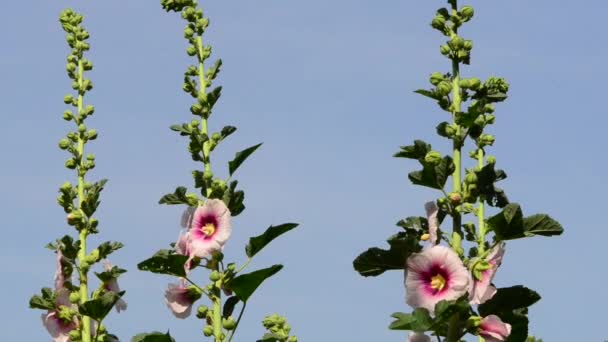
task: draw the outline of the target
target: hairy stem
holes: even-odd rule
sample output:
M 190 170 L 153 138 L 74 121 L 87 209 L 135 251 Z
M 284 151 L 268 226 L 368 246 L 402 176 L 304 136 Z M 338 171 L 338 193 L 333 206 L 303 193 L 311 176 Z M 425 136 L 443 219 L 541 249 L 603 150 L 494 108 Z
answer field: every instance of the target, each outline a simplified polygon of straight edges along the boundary
M 222 313 L 221 292 L 221 283 L 220 283 L 214 294 L 212 298 L 213 304 L 213 324 L 214 338 L 215 342 L 219 342 L 223 341 Z
M 477 212 L 478 220 L 479 231 L 478 236 L 478 250 L 480 255 L 484 253 L 485 247 L 485 237 L 486 233 L 485 220 L 485 210 L 484 197 L 480 195 L 478 202 L 478 208 Z M 484 165 L 484 150 L 480 147 L 477 152 L 478 168 L 481 169 Z
M 81 207 L 84 199 L 84 174 L 85 174 L 83 165 L 84 151 L 84 140 L 81 132 L 78 136 L 78 149 L 79 163 L 77 171 L 78 173 L 78 183 L 77 188 L 79 208 Z M 80 297 L 80 303 L 85 303 L 88 299 L 88 265 L 85 267 L 79 267 Z M 82 89 L 84 81 L 84 64 L 81 57 L 78 63 L 78 75 L 79 93 L 77 106 L 78 111 L 77 115 L 80 115 L 83 109 L 84 96 L 83 95 Z M 79 233 L 80 248 L 78 254 L 78 258 L 81 265 L 85 262 L 87 251 L 86 240 L 88 233 L 87 229 L 82 229 Z M 91 342 L 90 318 L 86 316 L 82 316 L 82 342 Z

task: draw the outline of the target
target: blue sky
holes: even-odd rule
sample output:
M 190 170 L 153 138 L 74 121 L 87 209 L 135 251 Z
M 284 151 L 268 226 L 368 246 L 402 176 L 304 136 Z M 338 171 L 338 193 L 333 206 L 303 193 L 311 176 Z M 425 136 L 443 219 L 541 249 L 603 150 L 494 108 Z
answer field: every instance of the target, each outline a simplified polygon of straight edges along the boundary
M 212 25 L 206 38 L 225 63 L 219 80 L 225 91 L 210 125 L 215 129 L 231 123 L 240 129 L 217 153 L 215 165 L 219 168 L 239 149 L 264 141 L 264 146 L 239 171 L 238 177 L 246 191 L 247 211 L 235 220 L 234 237 L 226 248 L 227 258 L 243 262 L 245 241 L 272 224 L 296 221 L 302 228 L 278 240 L 255 259 L 252 269 L 280 262 L 287 267 L 253 297 L 236 340 L 250 341 L 262 335 L 262 316 L 276 312 L 287 315 L 301 341 L 403 341 L 404 334 L 387 330 L 391 312 L 406 311 L 402 272 L 365 280 L 352 270 L 351 260 L 368 247 L 384 245 L 384 239 L 398 230 L 393 225 L 399 218 L 423 214 L 423 204 L 438 194 L 410 185 L 406 176 L 416 165 L 390 157 L 400 146 L 422 137 L 447 153 L 448 144 L 434 135 L 434 125 L 445 119 L 432 102 L 411 92 L 426 86 L 429 73 L 448 70 L 450 64 L 437 52 L 443 38 L 427 24 L 443 1 L 401 1 L 325 0 L 291 1 L 266 0 L 262 1 L 204 1 Z M 70 125 L 61 120 L 62 99 L 71 87 L 63 68 L 67 49 L 56 17 L 65 6 L 84 12 L 91 35 L 94 90 L 87 99 L 98 109 L 88 124 L 100 131 L 100 139 L 86 147 L 98 156 L 93 178 L 110 178 L 100 209 L 101 234 L 92 241 L 119 240 L 127 245 L 111 259 L 129 271 L 120 284 L 127 290 L 128 312 L 108 318 L 107 326 L 124 340 L 141 331 L 170 329 L 179 342 L 200 339 L 200 320 L 177 321 L 166 309 L 162 297 L 168 278 L 137 271 L 135 264 L 178 237 L 180 209 L 156 205 L 158 198 L 178 185 L 191 185 L 191 163 L 183 139 L 168 129 L 171 124 L 189 121 L 189 98 L 180 91 L 183 71 L 188 64 L 182 32 L 183 24 L 177 15 L 163 13 L 157 0 L 49 1 L 6 2 L 0 15 L 0 94 L 2 168 L 0 205 L 4 247 L 0 251 L 4 308 L 0 313 L 2 341 L 49 341 L 36 311 L 27 309 L 28 296 L 51 284 L 55 257 L 41 246 L 66 232 L 62 210 L 54 203 L 58 186 L 73 176 L 62 166 L 66 155 L 55 146 Z M 548 212 L 566 227 L 564 237 L 511 242 L 495 283 L 500 286 L 524 284 L 542 293 L 544 299 L 531 309 L 531 331 L 549 341 L 600 341 L 608 338 L 602 323 L 608 299 L 604 286 L 608 277 L 602 254 L 608 234 L 602 219 L 608 187 L 604 179 L 606 139 L 605 80 L 608 76 L 604 15 L 608 7 L 605 1 L 475 1 L 476 18 L 462 30 L 464 37 L 474 40 L 472 66 L 463 69 L 464 76 L 503 76 L 511 83 L 510 99 L 497 108 L 496 145 L 491 150 L 510 177 L 503 184 L 511 200 L 521 203 L 526 213 Z

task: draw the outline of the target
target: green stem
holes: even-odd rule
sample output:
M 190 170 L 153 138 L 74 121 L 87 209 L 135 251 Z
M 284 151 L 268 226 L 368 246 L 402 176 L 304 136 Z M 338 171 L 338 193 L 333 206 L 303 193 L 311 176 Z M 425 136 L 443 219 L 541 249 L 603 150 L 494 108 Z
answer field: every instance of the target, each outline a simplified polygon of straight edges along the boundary
M 221 283 L 220 283 L 214 294 L 212 298 L 213 302 L 213 318 L 212 320 L 213 324 L 214 338 L 215 342 L 219 342 L 223 341 L 222 313 L 221 300 Z
M 462 175 L 461 171 L 462 167 L 462 160 L 461 155 L 462 143 L 461 139 L 462 127 L 456 123 L 456 114 L 461 111 L 460 78 L 459 64 L 457 60 L 452 60 L 452 67 L 453 76 L 452 85 L 453 88 L 452 93 L 452 97 L 453 119 L 456 126 L 456 136 L 453 143 L 453 161 L 455 166 L 455 170 L 452 176 L 453 186 L 452 192 L 461 192 Z M 454 231 L 459 232 L 461 229 L 461 217 L 458 211 L 455 210 L 453 218 L 453 227 Z
M 84 133 L 79 133 L 78 138 L 78 153 L 79 163 L 77 171 L 78 173 L 78 183 L 77 188 L 79 209 L 81 207 L 84 199 L 84 170 L 83 166 L 84 150 L 84 140 L 82 134 Z M 88 266 L 84 267 L 79 267 L 80 297 L 80 304 L 84 303 L 88 301 Z M 82 112 L 84 99 L 83 92 L 81 91 L 84 80 L 84 65 L 81 58 L 78 63 L 78 75 L 79 93 L 77 106 L 78 112 L 77 114 L 79 118 Z M 87 229 L 82 229 L 79 233 L 80 248 L 78 254 L 79 263 L 82 265 L 85 261 L 87 251 L 86 240 L 88 233 Z M 82 316 L 82 342 L 91 342 L 90 318 L 86 316 Z
M 245 310 L 246 306 L 246 302 L 243 302 L 243 306 L 242 306 L 239 314 L 234 328 L 228 341 L 229 342 L 231 342 L 233 337 L 234 336 L 240 322 Z
M 485 208 L 484 197 L 480 195 L 478 202 L 478 208 L 477 212 L 478 220 L 479 231 L 478 236 L 478 251 L 480 255 L 484 253 L 485 247 L 485 237 L 486 233 L 485 218 Z M 479 148 L 477 153 L 478 167 L 479 169 L 483 168 L 484 164 L 484 150 L 481 148 Z
M 202 36 L 199 35 L 197 38 L 197 47 L 199 63 L 198 69 L 199 85 L 199 92 L 198 97 L 201 99 L 206 99 L 207 95 L 206 91 L 207 89 L 207 82 L 205 76 L 205 70 L 203 56 L 203 43 Z M 203 151 L 204 167 L 206 172 L 211 172 L 210 149 L 210 142 L 206 141 L 203 145 Z M 208 123 L 208 117 L 203 117 L 201 121 L 201 132 L 209 138 Z M 211 189 L 209 186 L 207 189 L 207 196 L 211 195 Z

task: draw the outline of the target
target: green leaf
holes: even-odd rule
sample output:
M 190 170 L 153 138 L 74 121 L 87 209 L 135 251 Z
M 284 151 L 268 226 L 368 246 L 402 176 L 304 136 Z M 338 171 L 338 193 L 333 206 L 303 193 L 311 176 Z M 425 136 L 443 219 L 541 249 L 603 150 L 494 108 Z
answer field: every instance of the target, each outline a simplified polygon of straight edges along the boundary
M 408 177 L 413 184 L 429 187 L 435 189 L 443 189 L 448 178 L 454 171 L 455 167 L 452 158 L 449 156 L 445 156 L 438 165 L 431 165 L 427 164 L 423 166 L 423 170 L 409 173 Z
M 451 318 L 456 314 L 460 314 L 460 317 L 470 317 L 470 305 L 467 297 L 464 297 L 457 300 L 449 300 L 451 301 L 443 300 L 436 304 L 434 310 L 435 316 L 435 320 L 434 327 L 438 328 L 441 324 L 448 323 Z
M 559 235 L 563 233 L 563 227 L 556 221 L 547 215 L 545 214 L 538 214 L 523 218 L 523 222 L 524 230 L 526 235 L 531 235 L 552 236 Z
M 122 291 L 118 293 L 112 292 L 107 292 L 97 299 L 93 299 L 79 305 L 79 312 L 83 315 L 88 316 L 99 322 L 103 320 L 107 315 L 113 307 L 118 300 L 124 295 L 125 291 Z
M 489 300 L 484 303 L 479 305 L 479 312 L 482 316 L 486 316 L 490 314 L 499 314 L 505 312 L 529 307 L 539 301 L 541 297 L 538 293 L 521 285 L 504 288 L 499 288 L 494 296 Z
M 394 157 L 401 158 L 407 158 L 412 159 L 423 160 L 427 153 L 431 151 L 431 145 L 421 140 L 415 140 L 413 145 L 407 146 L 401 146 L 401 151 L 395 154 Z
M 175 342 L 175 340 L 170 336 L 169 332 L 165 333 L 157 332 L 154 332 L 150 333 L 145 333 L 139 334 L 135 336 L 131 339 L 131 342 Z
M 227 318 L 232 315 L 233 312 L 236 305 L 239 303 L 240 299 L 236 296 L 231 296 L 226 300 L 224 304 L 222 313 L 222 317 Z
M 170 129 L 174 131 L 179 132 L 181 136 L 188 136 L 192 134 L 192 129 L 189 123 L 183 123 L 185 124 L 178 125 L 174 125 L 170 126 Z
M 99 254 L 99 260 L 104 259 L 108 256 L 115 251 L 125 246 L 122 243 L 118 242 L 113 242 L 108 241 L 104 242 L 98 246 Z
M 35 309 L 50 310 L 54 310 L 55 308 L 56 296 L 53 290 L 45 287 L 41 289 L 41 295 L 36 295 L 32 296 L 29 302 L 29 307 Z
M 436 92 L 432 90 L 418 89 L 420 90 L 413 91 L 416 93 L 435 100 L 439 100 L 443 97 L 441 95 Z
M 235 180 L 230 183 L 230 185 L 224 193 L 222 199 L 230 211 L 233 217 L 237 216 L 244 211 L 245 207 L 244 202 L 244 192 L 241 190 L 236 190 L 237 184 L 238 186 L 238 181 Z
M 246 247 L 246 253 L 249 258 L 251 258 L 264 248 L 268 244 L 276 238 L 289 231 L 297 227 L 299 224 L 291 223 L 287 223 L 277 226 L 270 226 L 262 235 L 255 237 L 250 238 L 248 243 Z
M 407 258 L 413 253 L 418 252 L 423 248 L 419 244 L 419 239 L 417 235 L 400 232 L 387 240 L 390 246 L 390 250 L 386 250 L 379 248 L 371 248 L 359 255 L 353 262 L 354 269 L 361 275 L 365 277 L 372 276 L 377 276 L 388 270 L 404 270 Z
M 256 341 L 257 342 L 271 342 L 284 341 L 285 339 L 286 338 L 282 336 L 274 333 L 265 333 L 261 339 Z
M 506 206 L 509 202 L 503 190 L 495 186 L 496 182 L 506 179 L 508 175 L 502 170 L 495 170 L 495 164 L 487 164 L 480 170 L 475 172 L 477 176 L 477 187 L 479 194 L 484 196 L 485 201 L 492 206 L 501 208 Z
M 221 134 L 221 140 L 223 140 L 225 139 L 232 134 L 237 130 L 237 128 L 233 126 L 226 126 L 224 127 L 223 127 L 220 134 Z
M 217 102 L 221 96 L 222 87 L 218 86 L 212 90 L 208 93 L 207 94 L 207 101 L 208 108 L 212 108 Z
M 113 266 L 110 270 L 99 273 L 95 272 L 95 274 L 102 282 L 106 283 L 113 279 L 115 279 L 119 278 L 122 274 L 126 273 L 126 270 L 118 267 L 117 266 Z
M 256 290 L 264 281 L 278 272 L 283 268 L 283 265 L 274 265 L 268 268 L 262 269 L 246 274 L 240 275 L 236 277 L 229 282 L 228 287 L 234 292 L 236 296 L 245 303 Z
M 182 187 L 180 186 L 175 189 L 174 193 L 165 195 L 159 200 L 159 204 L 173 205 L 184 204 L 190 206 L 194 206 L 198 204 L 194 199 L 190 198 L 186 195 L 187 189 L 186 187 Z
M 516 203 L 510 203 L 504 207 L 502 211 L 488 219 L 488 224 L 495 233 L 499 240 L 506 240 L 524 237 L 523 214 L 520 206 Z
M 259 148 L 262 144 L 262 143 L 255 145 L 248 148 L 242 151 L 236 153 L 235 158 L 231 161 L 229 163 L 229 173 L 231 177 L 235 172 L 246 159 Z
M 80 208 L 81 208 L 84 213 L 89 217 L 93 215 L 97 209 L 100 203 L 99 197 L 107 182 L 107 179 L 103 179 L 103 180 L 93 183 L 92 186 L 85 191 L 85 195 Z
M 188 259 L 188 256 L 175 254 L 171 251 L 163 249 L 159 251 L 150 258 L 140 262 L 137 266 L 139 270 L 160 274 L 182 277 L 186 277 L 184 266 Z
M 410 314 L 408 314 L 400 312 L 396 312 L 391 315 L 391 317 L 395 318 L 395 322 L 394 320 L 389 326 L 389 329 L 394 330 L 412 330 L 411 326 L 413 321 L 415 320 L 413 316 Z

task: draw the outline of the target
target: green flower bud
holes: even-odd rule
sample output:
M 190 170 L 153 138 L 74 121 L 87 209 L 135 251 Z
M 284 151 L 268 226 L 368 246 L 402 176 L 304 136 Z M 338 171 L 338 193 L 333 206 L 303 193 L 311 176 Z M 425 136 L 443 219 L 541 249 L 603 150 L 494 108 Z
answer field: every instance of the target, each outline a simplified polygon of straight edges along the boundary
M 78 127 L 78 131 L 81 133 L 84 133 L 86 130 L 86 126 L 84 124 L 80 124 Z
M 77 329 L 75 330 L 71 330 L 69 333 L 70 342 L 71 341 L 80 341 L 81 339 L 81 334 L 79 330 Z
M 465 213 L 472 213 L 475 209 L 473 204 L 471 203 L 463 203 L 461 207 L 461 211 Z
M 463 6 L 460 11 L 461 16 L 462 18 L 465 22 L 470 20 L 472 19 L 474 15 L 474 11 L 473 7 L 469 6 Z
M 66 67 L 66 70 L 69 72 L 74 72 L 76 70 L 77 66 L 75 63 L 68 63 Z
M 213 173 L 211 171 L 205 170 L 207 171 L 204 171 L 203 175 L 203 179 L 206 181 L 211 181 L 213 177 Z
M 187 49 L 186 51 L 189 56 L 193 56 L 196 55 L 197 51 L 196 47 L 194 45 L 190 45 Z
M 236 270 L 236 264 L 234 263 L 229 263 L 227 266 L 228 271 L 233 272 Z
M 200 104 L 196 103 L 197 104 L 193 104 L 190 109 L 193 115 L 198 115 L 202 114 L 203 110 L 202 106 Z
M 431 74 L 430 79 L 430 83 L 436 86 L 442 81 L 444 81 L 444 75 L 438 72 L 435 72 Z
M 94 218 L 92 218 L 89 220 L 89 224 L 92 229 L 93 229 L 97 228 L 99 223 L 98 219 Z
M 493 135 L 485 134 L 479 138 L 479 144 L 483 146 L 491 146 L 494 144 L 495 140 L 495 139 Z
M 460 204 L 462 201 L 462 195 L 458 192 L 452 192 L 448 195 L 449 201 L 450 199 L 451 204 L 456 206 Z
M 484 114 L 484 119 L 487 124 L 494 124 L 495 120 L 495 116 L 491 114 Z
M 464 254 L 464 250 L 462 247 L 462 238 L 459 233 L 455 232 L 453 232 L 452 236 L 451 245 L 452 249 L 457 253 L 462 256 Z
M 77 162 L 73 158 L 69 158 L 71 159 L 66 160 L 65 165 L 66 168 L 71 169 L 75 169 L 77 166 Z
M 466 324 L 467 328 L 475 328 L 480 326 L 481 324 L 482 318 L 478 316 L 470 316 L 467 320 Z
M 79 302 L 81 297 L 80 298 L 80 294 L 77 290 L 76 292 L 71 292 L 69 296 L 69 301 L 74 304 Z
M 67 110 L 63 112 L 63 119 L 67 121 L 69 121 L 73 119 L 73 114 L 71 110 Z
M 88 116 L 93 115 L 95 111 L 95 109 L 93 105 L 87 105 L 84 110 L 84 114 Z
M 70 191 L 72 188 L 72 184 L 70 182 L 66 182 L 61 185 L 60 190 L 65 191 Z
M 69 132 L 66 136 L 67 138 L 73 142 L 77 142 L 78 140 L 78 136 L 77 134 L 73 132 Z
M 441 54 L 445 56 L 448 56 L 450 54 L 451 50 L 449 46 L 444 44 L 445 45 L 441 45 L 440 50 Z
M 68 223 L 68 224 L 73 226 L 78 224 L 81 223 L 84 217 L 84 215 L 82 211 L 80 210 L 75 210 L 68 214 L 66 218 Z
M 67 94 L 69 95 L 64 96 L 64 102 L 65 104 L 69 104 L 73 102 L 74 99 L 73 95 Z
M 98 135 L 96 130 L 92 129 L 86 133 L 87 140 L 94 140 L 96 139 Z
M 217 271 L 215 270 L 210 274 L 209 279 L 214 282 L 220 280 L 221 276 L 221 274 Z
M 432 27 L 438 30 L 443 31 L 445 27 L 446 19 L 446 18 L 440 15 L 438 15 L 432 20 L 431 25 Z
M 74 90 L 78 90 L 80 86 L 78 82 L 77 81 L 73 81 L 71 85 L 71 88 Z
M 203 329 L 203 334 L 208 337 L 209 336 L 213 335 L 213 331 L 214 331 L 212 326 L 209 325 L 207 326 Z
M 491 156 L 487 156 L 486 160 L 487 164 L 495 164 L 496 162 L 496 158 L 497 157 L 489 155 Z
M 86 159 L 90 161 L 91 161 L 95 160 L 95 156 L 94 155 L 89 153 L 88 155 L 87 153 Z
M 426 154 L 424 159 L 426 163 L 433 165 L 437 165 L 441 162 L 442 158 L 442 156 L 440 152 L 436 151 L 431 151 Z
M 217 132 L 216 132 L 212 134 L 211 138 L 212 140 L 217 142 L 218 141 L 221 139 L 221 134 Z
M 479 89 L 481 85 L 481 81 L 477 78 L 471 78 L 470 80 L 469 78 L 470 85 L 469 83 L 469 88 L 473 90 L 477 90 Z
M 472 172 L 470 172 L 466 174 L 465 179 L 465 183 L 470 184 L 477 183 L 478 178 L 477 177 L 476 173 Z
M 197 308 L 197 315 L 196 313 L 197 318 L 201 319 L 205 318 L 209 310 L 209 308 L 203 305 L 202 305 Z
M 71 145 L 71 143 L 68 139 L 64 138 L 59 141 L 59 145 L 58 143 L 60 149 L 64 150 L 68 149 Z
M 438 84 L 437 89 L 438 93 L 443 96 L 445 96 L 449 95 L 452 90 L 452 86 L 449 82 L 445 81 L 442 81 Z
M 465 40 L 463 46 L 464 49 L 468 51 L 472 50 L 473 46 L 473 44 L 472 40 Z
M 228 317 L 227 319 L 223 319 L 222 321 L 222 325 L 224 329 L 229 330 L 229 331 L 234 329 L 236 327 L 236 323 L 232 317 Z
M 100 259 L 100 253 L 99 249 L 93 249 L 85 258 L 85 259 L 89 264 L 93 264 L 99 261 Z
M 458 50 L 464 47 L 464 39 L 459 36 L 454 36 L 448 43 L 449 47 L 453 50 Z
M 189 27 L 187 27 L 184 31 L 184 36 L 187 40 L 188 39 L 192 38 L 194 34 L 194 30 L 193 30 Z
M 296 342 L 298 341 L 296 336 L 290 336 L 287 341 L 290 342 Z

